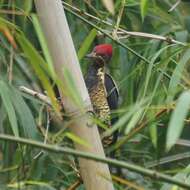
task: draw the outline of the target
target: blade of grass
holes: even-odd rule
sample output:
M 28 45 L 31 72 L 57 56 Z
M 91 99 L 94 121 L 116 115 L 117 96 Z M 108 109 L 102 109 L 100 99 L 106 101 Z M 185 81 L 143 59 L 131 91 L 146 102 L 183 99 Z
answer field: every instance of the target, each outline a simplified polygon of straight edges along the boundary
M 188 111 L 190 107 L 190 91 L 184 91 L 180 96 L 177 102 L 176 107 L 172 114 L 169 124 L 167 132 L 166 145 L 166 150 L 169 151 L 176 142 L 180 136 L 183 129 L 184 124 L 184 120 L 186 117 L 188 113 Z
M 143 22 L 144 20 L 144 18 L 146 14 L 148 9 L 148 5 L 149 1 L 147 0 L 141 0 L 140 4 L 141 16 Z
M 189 61 L 190 57 L 190 49 L 187 49 L 181 58 L 178 63 L 176 63 L 177 65 L 171 77 L 168 90 L 168 96 L 166 101 L 169 102 L 171 102 L 173 99 L 175 95 L 176 89 L 177 91 L 178 84 L 180 84 L 180 80 L 182 76 L 182 73 L 187 62 Z
M 34 138 L 34 140 L 37 136 L 38 132 L 34 119 L 34 118 L 29 108 L 22 97 L 20 93 L 16 89 L 12 87 L 11 89 L 12 91 L 11 98 L 16 111 L 16 113 L 18 113 L 19 118 L 21 125 L 23 128 L 24 132 L 24 136 L 30 138 Z
M 1 79 L 0 84 L 0 95 L 2 99 L 3 103 L 3 104 L 5 107 L 6 111 L 8 115 L 9 120 L 11 125 L 12 130 L 15 136 L 19 136 L 19 132 L 17 120 L 15 110 L 13 104 L 11 100 L 11 94 L 10 90 L 7 86 L 7 84 L 3 81 Z
M 96 29 L 92 29 L 89 33 L 87 37 L 86 37 L 84 41 L 80 47 L 79 51 L 78 52 L 78 57 L 79 61 L 85 56 L 89 49 L 97 34 L 97 30 Z
M 55 75 L 53 66 L 52 61 L 52 59 L 49 52 L 45 38 L 43 34 L 43 32 L 40 25 L 39 21 L 36 14 L 32 14 L 31 17 L 32 15 L 32 19 L 33 25 L 37 34 L 41 47 L 43 51 L 44 56 L 47 63 L 50 71 L 53 77 Z
M 47 92 L 47 93 L 51 100 L 52 104 L 53 107 L 57 114 L 61 117 L 60 108 L 60 107 L 56 100 L 55 94 L 53 90 L 49 80 L 47 76 L 48 71 L 47 66 L 47 65 L 43 59 L 32 45 L 25 37 L 23 34 L 17 34 L 16 36 L 19 43 L 27 58 L 29 59 L 32 66 L 35 72 L 43 85 L 43 86 Z M 46 69 L 47 73 L 43 70 Z
M 66 132 L 65 135 L 67 137 L 72 140 L 72 141 L 87 147 L 91 147 L 91 145 L 89 143 L 82 139 L 72 133 L 68 132 Z

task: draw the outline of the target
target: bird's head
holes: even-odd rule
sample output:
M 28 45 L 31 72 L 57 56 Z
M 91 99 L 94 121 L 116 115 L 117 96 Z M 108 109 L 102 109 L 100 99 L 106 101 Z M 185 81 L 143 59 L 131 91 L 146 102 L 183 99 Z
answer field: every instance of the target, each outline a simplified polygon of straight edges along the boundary
M 108 63 L 112 56 L 112 45 L 110 44 L 102 44 L 95 46 L 92 52 L 91 53 L 86 55 L 86 57 L 91 59 L 95 62 L 94 63 L 101 65 L 106 65 L 104 64 Z

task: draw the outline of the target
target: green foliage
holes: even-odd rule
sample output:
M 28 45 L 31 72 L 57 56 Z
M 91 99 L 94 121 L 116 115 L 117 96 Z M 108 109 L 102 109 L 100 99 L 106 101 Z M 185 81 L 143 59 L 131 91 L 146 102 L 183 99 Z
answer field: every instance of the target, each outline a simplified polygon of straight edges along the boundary
M 185 66 L 189 60 L 190 56 L 190 50 L 188 49 L 181 58 L 177 64 L 176 62 L 177 67 L 176 65 L 175 71 L 174 69 L 169 85 L 168 92 L 168 99 L 167 99 L 169 102 L 172 101 L 173 98 L 176 93 L 178 86 L 179 85 L 182 74 L 182 73 L 184 70 Z
M 4 104 L 6 110 L 11 124 L 12 130 L 15 136 L 19 136 L 18 126 L 17 121 L 15 110 L 13 106 L 12 98 L 11 97 L 11 93 L 9 89 L 8 89 L 6 84 L 2 81 L 0 81 L 0 90 L 1 88 L 0 92 L 3 103 L 3 106 Z
M 188 112 L 190 105 L 190 93 L 188 90 L 187 92 L 183 92 L 183 93 L 179 98 L 179 99 L 177 102 L 176 107 L 173 113 L 172 114 L 171 119 L 169 123 L 167 137 L 166 147 L 168 151 L 169 151 L 172 146 L 175 145 L 176 142 L 180 136 L 183 129 L 183 127 L 184 121 L 188 113 Z
M 41 28 L 40 24 L 38 20 L 37 15 L 33 14 L 32 17 L 33 24 L 39 40 L 41 47 L 43 51 L 43 53 L 47 63 L 48 63 L 48 67 L 50 71 L 52 76 L 56 75 L 54 73 L 54 72 L 52 60 L 50 55 L 49 52 L 46 42 L 44 37 L 43 32 Z
M 11 94 L 11 100 L 16 111 L 17 115 L 18 119 L 19 117 L 19 122 L 20 122 L 23 129 L 23 133 L 25 137 L 32 138 L 36 139 L 35 138 L 37 137 L 38 131 L 37 132 L 35 121 L 31 112 L 31 111 L 25 102 L 20 92 L 16 89 L 11 86 L 9 90 L 10 90 Z
M 141 16 L 143 21 L 144 19 L 144 18 L 148 10 L 148 2 L 150 1 L 146 0 L 141 0 L 140 6 L 141 12 Z
M 47 91 L 48 96 L 49 96 L 52 102 L 52 104 L 56 112 L 59 114 L 59 106 L 56 101 L 55 94 L 52 88 L 49 80 L 47 76 L 49 74 L 51 77 L 51 74 L 45 62 L 41 56 L 38 53 L 32 45 L 25 37 L 23 34 L 18 34 L 17 37 L 19 43 L 26 56 L 30 61 L 30 62 L 32 65 L 34 70 L 42 83 L 44 87 Z
M 78 58 L 80 62 L 81 60 L 87 53 L 97 34 L 97 30 L 94 29 L 93 28 L 85 39 L 83 43 L 82 43 L 80 48 L 78 52 Z
M 125 0 L 113 1 L 114 5 L 108 1 L 85 1 L 81 0 L 75 1 L 66 0 L 62 2 L 65 8 L 70 29 L 82 70 L 85 74 L 86 69 L 90 63 L 83 57 L 97 44 L 102 43 L 112 43 L 114 50 L 112 61 L 108 66 L 109 71 L 117 83 L 120 93 L 120 107 L 112 116 L 118 115 L 119 119 L 112 129 L 108 129 L 104 135 L 109 135 L 119 130 L 120 139 L 105 151 L 109 153 L 114 150 L 116 159 L 147 167 L 152 161 L 157 163 L 156 169 L 164 173 L 172 173 L 175 179 L 181 179 L 189 183 L 189 162 L 184 158 L 172 159 L 165 163 L 159 163 L 159 159 L 164 159 L 171 155 L 175 156 L 187 152 L 189 148 L 177 144 L 179 138 L 184 138 L 188 142 L 190 141 L 189 118 L 190 114 L 189 107 L 190 67 L 189 63 L 190 57 L 189 43 L 190 37 L 190 9 L 188 1 L 182 1 L 172 13 L 167 13 L 176 0 Z M 56 84 L 64 95 L 71 97 L 74 103 L 81 108 L 81 100 L 78 95 L 77 85 L 73 83 L 72 73 L 64 68 L 59 68 L 64 74 L 67 85 L 63 86 L 62 82 L 54 72 L 52 61 L 45 39 L 38 20 L 33 0 L 22 1 L 18 0 L 12 1 L 0 0 L 0 115 L 0 132 L 43 141 L 44 143 L 57 144 L 68 147 L 73 147 L 72 141 L 87 146 L 91 146 L 70 131 L 69 127 L 74 120 L 61 112 L 53 87 Z M 76 182 L 78 165 L 72 156 L 49 153 L 29 147 L 9 143 L 0 141 L 0 189 L 66 189 Z M 136 185 L 136 189 L 140 188 L 156 190 L 160 189 L 164 190 L 175 189 L 176 187 L 157 180 L 155 181 L 140 174 L 124 170 L 122 177 L 130 184 Z M 53 108 L 47 108 L 45 104 L 34 97 L 21 93 L 18 88 L 23 85 L 38 92 L 46 93 L 52 102 Z M 143 37 L 129 35 L 122 32 L 121 27 L 124 31 L 145 32 L 149 34 L 154 34 L 167 37 L 166 41 Z M 115 182 L 117 189 L 127 189 L 125 184 Z M 170 44 L 172 38 L 181 43 Z M 96 117 L 93 122 L 102 124 Z M 59 118 L 61 114 L 65 116 L 62 122 Z M 84 189 L 82 184 L 79 189 Z M 80 13 L 74 7 L 79 8 Z

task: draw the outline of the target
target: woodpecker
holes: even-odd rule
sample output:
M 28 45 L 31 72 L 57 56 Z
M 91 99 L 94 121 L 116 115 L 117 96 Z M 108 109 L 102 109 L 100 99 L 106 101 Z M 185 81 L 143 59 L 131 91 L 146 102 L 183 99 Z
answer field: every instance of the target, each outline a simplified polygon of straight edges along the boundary
M 110 44 L 102 44 L 95 46 L 92 52 L 85 56 L 91 60 L 91 63 L 89 67 L 85 78 L 85 82 L 88 90 L 95 114 L 97 117 L 109 127 L 110 127 L 117 121 L 116 117 L 112 118 L 111 115 L 111 111 L 117 109 L 118 107 L 118 103 L 119 95 L 118 90 L 116 86 L 116 84 L 111 76 L 106 72 L 106 68 L 110 61 L 112 57 L 112 45 Z M 117 138 L 117 132 L 114 133 L 114 134 L 108 137 L 102 138 L 103 146 L 106 147 L 116 142 Z M 99 127 L 100 134 L 104 131 Z

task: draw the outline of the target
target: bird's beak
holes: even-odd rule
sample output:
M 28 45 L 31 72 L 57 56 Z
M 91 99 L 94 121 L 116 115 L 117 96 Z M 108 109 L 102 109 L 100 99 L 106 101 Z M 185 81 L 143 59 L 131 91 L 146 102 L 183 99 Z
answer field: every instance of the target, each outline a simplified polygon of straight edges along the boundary
M 97 56 L 95 52 L 91 52 L 91 53 L 86 55 L 85 58 L 96 58 Z

